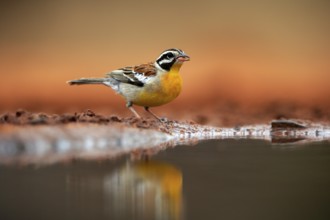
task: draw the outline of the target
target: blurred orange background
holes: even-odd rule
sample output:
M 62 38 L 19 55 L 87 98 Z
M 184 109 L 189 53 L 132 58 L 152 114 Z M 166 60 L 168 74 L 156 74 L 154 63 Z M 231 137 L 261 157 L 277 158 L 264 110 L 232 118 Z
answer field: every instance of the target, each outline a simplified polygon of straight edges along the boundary
M 246 1 L 242 0 L 226 1 L 207 0 L 203 1 L 151 1 L 138 1 L 1 1 L 0 17 L 0 65 L 1 69 L 0 104 L 0 112 L 23 108 L 33 111 L 46 111 L 50 112 L 79 111 L 86 108 L 99 110 L 108 113 L 131 114 L 125 110 L 125 102 L 109 88 L 101 86 L 81 86 L 70 87 L 65 82 L 74 78 L 103 76 L 107 72 L 120 67 L 152 61 L 165 49 L 175 47 L 182 49 L 192 58 L 182 68 L 181 73 L 184 80 L 183 92 L 174 102 L 163 107 L 157 108 L 156 112 L 164 112 L 172 110 L 183 112 L 216 106 L 235 104 L 244 108 L 256 108 L 274 103 L 312 107 L 329 114 L 330 78 L 330 1 L 320 0 L 308 0 Z

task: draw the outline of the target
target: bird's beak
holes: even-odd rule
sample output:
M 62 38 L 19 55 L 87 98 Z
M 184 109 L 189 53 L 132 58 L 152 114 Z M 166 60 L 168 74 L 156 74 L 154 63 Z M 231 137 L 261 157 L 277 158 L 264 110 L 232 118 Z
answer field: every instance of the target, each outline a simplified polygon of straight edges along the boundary
M 177 60 L 183 62 L 191 60 L 190 59 L 190 57 L 189 56 L 184 54 L 185 55 L 181 55 L 177 57 Z

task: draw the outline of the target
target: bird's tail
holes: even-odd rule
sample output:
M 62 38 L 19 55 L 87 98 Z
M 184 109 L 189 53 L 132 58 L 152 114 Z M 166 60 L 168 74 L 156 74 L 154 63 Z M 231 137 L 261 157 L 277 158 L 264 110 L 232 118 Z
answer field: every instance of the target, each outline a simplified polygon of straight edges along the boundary
M 82 79 L 71 80 L 66 82 L 70 85 L 76 85 L 93 84 L 105 84 L 103 83 L 107 80 L 104 78 L 80 78 Z

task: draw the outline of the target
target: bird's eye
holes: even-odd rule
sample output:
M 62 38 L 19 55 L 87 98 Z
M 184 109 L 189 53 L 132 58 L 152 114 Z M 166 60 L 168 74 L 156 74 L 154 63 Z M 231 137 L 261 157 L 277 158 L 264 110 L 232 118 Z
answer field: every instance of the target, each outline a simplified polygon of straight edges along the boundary
M 172 59 L 174 56 L 174 54 L 170 53 L 168 55 L 167 53 L 167 58 L 170 59 Z

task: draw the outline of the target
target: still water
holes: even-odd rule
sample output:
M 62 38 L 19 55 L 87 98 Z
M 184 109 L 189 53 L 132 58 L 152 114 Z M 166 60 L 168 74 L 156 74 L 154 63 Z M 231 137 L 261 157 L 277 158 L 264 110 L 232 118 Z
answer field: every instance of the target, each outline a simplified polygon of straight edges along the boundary
M 0 166 L 0 220 L 23 219 L 184 219 L 323 219 L 330 219 L 330 142 L 323 142 L 300 145 L 273 145 L 268 142 L 260 140 L 213 140 L 202 142 L 193 146 L 180 146 L 162 151 L 148 159 L 131 160 L 129 156 L 113 160 L 93 161 L 79 161 L 43 166 Z

